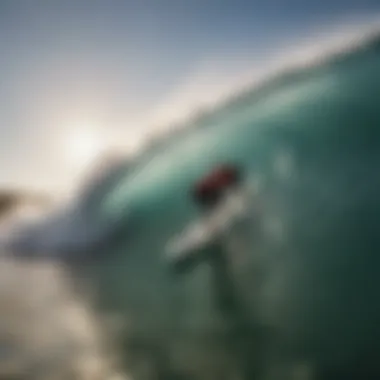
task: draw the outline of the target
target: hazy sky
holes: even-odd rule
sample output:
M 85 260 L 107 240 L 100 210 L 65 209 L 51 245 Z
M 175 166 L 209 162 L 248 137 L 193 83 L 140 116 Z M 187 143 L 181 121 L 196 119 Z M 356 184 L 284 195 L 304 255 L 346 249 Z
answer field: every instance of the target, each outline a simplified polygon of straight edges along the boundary
M 335 24 L 358 19 L 361 23 L 380 14 L 380 0 L 227 0 L 102 0 L 75 1 L 1 0 L 0 5 L 0 185 L 23 185 L 51 189 L 63 188 L 74 178 L 86 158 L 96 146 L 113 139 L 126 146 L 133 144 L 143 130 L 161 124 L 187 104 L 199 102 L 211 92 L 221 91 L 232 84 L 238 73 L 248 69 L 256 62 L 264 62 L 276 50 Z

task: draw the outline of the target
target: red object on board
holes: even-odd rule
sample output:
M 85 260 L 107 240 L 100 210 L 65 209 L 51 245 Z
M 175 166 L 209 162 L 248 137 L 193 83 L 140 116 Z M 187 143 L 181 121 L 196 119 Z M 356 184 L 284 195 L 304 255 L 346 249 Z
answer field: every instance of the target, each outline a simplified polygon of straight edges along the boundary
M 227 190 L 239 184 L 241 179 L 240 172 L 234 165 L 221 165 L 208 174 L 195 184 L 193 191 L 193 195 L 197 203 L 205 207 L 211 207 L 216 205 L 221 199 L 226 191 Z

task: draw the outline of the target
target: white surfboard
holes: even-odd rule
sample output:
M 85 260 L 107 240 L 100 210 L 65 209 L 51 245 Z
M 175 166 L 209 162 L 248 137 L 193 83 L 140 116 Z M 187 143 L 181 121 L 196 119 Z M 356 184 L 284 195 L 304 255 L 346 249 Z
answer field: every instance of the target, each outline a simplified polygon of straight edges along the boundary
M 174 263 L 178 261 L 186 260 L 187 257 L 197 253 L 205 249 L 217 241 L 224 240 L 238 223 L 246 221 L 250 216 L 250 192 L 243 188 L 242 190 L 233 192 L 227 194 L 223 202 L 216 208 L 191 224 L 183 231 L 169 241 L 166 247 L 166 257 L 168 261 Z

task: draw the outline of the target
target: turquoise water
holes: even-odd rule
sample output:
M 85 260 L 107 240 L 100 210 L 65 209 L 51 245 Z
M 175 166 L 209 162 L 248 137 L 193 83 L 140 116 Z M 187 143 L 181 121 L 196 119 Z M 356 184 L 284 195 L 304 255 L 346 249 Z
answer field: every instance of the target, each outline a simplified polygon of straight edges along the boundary
M 187 193 L 194 181 L 218 162 L 235 162 L 243 167 L 249 179 L 255 181 L 261 186 L 255 201 L 264 209 L 259 222 L 263 224 L 276 220 L 282 231 L 281 239 L 271 230 L 257 234 L 252 229 L 243 237 L 249 241 L 252 257 L 259 251 L 267 258 L 262 289 L 261 314 L 281 331 L 288 349 L 297 355 L 328 364 L 349 360 L 353 357 L 371 359 L 368 353 L 380 349 L 380 303 L 377 298 L 380 287 L 380 173 L 380 39 L 375 39 L 370 43 L 318 66 L 283 76 L 223 107 L 163 147 L 161 151 L 144 154 L 106 194 L 104 201 L 98 210 L 100 217 L 115 219 L 124 223 L 125 239 L 118 248 L 109 247 L 100 263 L 92 264 L 106 305 L 130 313 L 136 331 L 146 334 L 170 335 L 174 331 L 190 330 L 199 331 L 210 328 L 215 318 L 210 305 L 207 267 L 200 267 L 193 275 L 183 278 L 173 277 L 164 258 L 164 247 L 169 238 L 183 229 L 198 214 Z M 258 301 L 250 298 L 253 262 L 235 275 L 246 280 L 241 289 L 248 303 Z
M 175 193 L 179 184 L 187 189 L 200 174 L 222 160 L 240 163 L 252 170 L 254 166 L 261 167 L 279 145 L 297 145 L 290 147 L 299 150 L 307 146 L 307 140 L 314 140 L 313 144 L 317 145 L 325 141 L 324 149 L 329 149 L 333 143 L 340 144 L 341 150 L 355 144 L 351 139 L 371 139 L 371 134 L 376 134 L 378 84 L 379 79 L 377 46 L 374 42 L 373 49 L 368 48 L 319 67 L 303 70 L 301 74 L 288 75 L 262 88 L 247 95 L 233 106 L 222 108 L 204 123 L 164 148 L 153 156 L 147 154 L 140 159 L 135 170 L 118 183 L 115 189 L 107 195 L 106 212 L 116 213 L 130 202 L 134 203 L 140 201 L 145 204 L 151 198 L 160 203 L 160 191 L 163 187 L 165 195 L 172 188 Z M 333 135 L 339 135 L 345 141 L 337 142 Z

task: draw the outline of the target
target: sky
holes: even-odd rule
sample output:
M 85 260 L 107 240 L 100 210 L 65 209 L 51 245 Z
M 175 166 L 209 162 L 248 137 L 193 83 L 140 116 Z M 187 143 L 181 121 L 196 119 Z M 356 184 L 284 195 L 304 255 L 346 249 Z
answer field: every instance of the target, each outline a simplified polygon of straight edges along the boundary
M 79 0 L 53 1 L 1 0 L 0 5 L 0 187 L 29 187 L 54 192 L 67 191 L 94 157 L 110 145 L 132 152 L 140 145 L 142 139 L 187 112 L 230 92 L 238 82 L 242 84 L 259 67 L 266 67 L 279 50 L 284 55 L 290 46 L 318 44 L 313 36 L 329 38 L 329 30 L 348 30 L 357 24 L 363 26 L 380 19 L 380 2 L 376 0 L 224 0 Z

